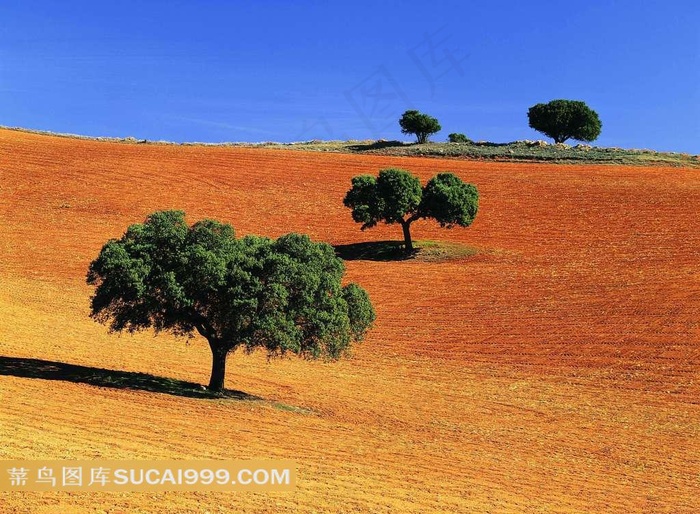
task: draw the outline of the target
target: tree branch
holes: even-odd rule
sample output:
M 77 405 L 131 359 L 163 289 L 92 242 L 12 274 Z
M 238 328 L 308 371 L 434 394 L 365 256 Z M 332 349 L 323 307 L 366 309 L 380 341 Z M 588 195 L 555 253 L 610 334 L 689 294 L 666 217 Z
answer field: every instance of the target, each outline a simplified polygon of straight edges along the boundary
M 214 335 L 213 330 L 207 322 L 205 317 L 198 313 L 192 314 L 193 324 L 196 329 L 203 337 L 209 341 Z
M 421 215 L 417 212 L 415 213 L 405 220 L 402 221 L 402 223 L 410 224 L 415 221 L 419 219 L 420 219 Z

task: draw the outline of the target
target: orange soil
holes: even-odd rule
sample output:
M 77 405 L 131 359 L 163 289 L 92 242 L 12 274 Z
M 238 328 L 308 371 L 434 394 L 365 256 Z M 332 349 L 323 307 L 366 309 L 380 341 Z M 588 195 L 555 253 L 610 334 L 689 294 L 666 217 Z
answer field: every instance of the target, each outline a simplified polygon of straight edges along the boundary
M 240 234 L 253 233 L 275 237 L 294 230 L 333 244 L 401 238 L 399 228 L 383 226 L 361 233 L 341 201 L 352 176 L 396 165 L 427 179 L 438 171 L 451 170 L 479 187 L 481 209 L 471 229 L 444 230 L 427 221 L 414 224 L 413 238 L 458 241 L 480 249 L 476 255 L 447 263 L 349 261 L 347 277 L 367 288 L 378 312 L 376 327 L 350 360 L 330 364 L 292 360 L 268 362 L 263 355 L 230 357 L 226 386 L 264 397 L 264 402 L 204 400 L 0 374 L 0 459 L 289 458 L 297 461 L 299 480 L 295 493 L 186 493 L 136 494 L 0 493 L 0 512 L 651 512 L 696 513 L 700 478 L 700 173 L 687 169 L 495 163 L 214 147 L 163 146 L 96 142 L 0 130 L 0 356 L 31 357 L 82 365 L 143 372 L 206 384 L 211 357 L 202 341 L 185 342 L 167 335 L 110 335 L 87 317 L 90 289 L 83 283 L 87 267 L 105 241 L 156 209 L 185 209 L 191 223 L 206 216 L 230 222 Z M 279 402 L 308 411 L 279 408 Z

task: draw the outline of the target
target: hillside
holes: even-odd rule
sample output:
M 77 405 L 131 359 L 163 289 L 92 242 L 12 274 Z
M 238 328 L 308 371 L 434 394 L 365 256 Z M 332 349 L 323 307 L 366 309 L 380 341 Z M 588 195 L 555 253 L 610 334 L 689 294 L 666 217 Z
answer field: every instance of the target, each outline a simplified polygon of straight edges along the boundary
M 612 147 L 600 147 L 583 144 L 551 144 L 541 140 L 533 141 L 518 141 L 506 143 L 495 143 L 484 141 L 464 143 L 429 142 L 422 144 L 393 141 L 312 141 L 291 144 L 265 143 L 258 145 L 267 148 L 274 148 L 329 152 L 340 152 L 371 155 L 414 157 L 428 157 L 446 159 L 463 159 L 508 162 L 535 162 L 565 164 L 618 164 L 630 166 L 655 166 L 700 168 L 700 156 L 674 152 L 662 152 L 646 149 L 628 149 Z
M 630 166 L 652 166 L 700 168 L 700 155 L 675 152 L 662 152 L 649 149 L 630 149 L 615 147 L 599 147 L 586 144 L 552 144 L 542 140 L 532 141 L 528 140 L 505 143 L 496 143 L 485 141 L 472 141 L 465 143 L 429 142 L 422 144 L 401 141 L 375 140 L 325 141 L 313 140 L 288 143 L 268 142 L 251 143 L 245 142 L 202 143 L 192 142 L 177 143 L 168 141 L 153 141 L 131 137 L 123 138 L 93 137 L 70 134 L 58 134 L 50 132 L 0 126 L 0 130 L 4 129 L 36 134 L 75 139 L 132 144 L 257 148 L 320 152 L 342 153 L 404 157 L 423 157 L 445 159 L 475 160 L 505 162 L 534 162 L 564 164 L 610 164 Z
M 123 144 L 0 130 L 0 459 L 288 458 L 297 461 L 299 481 L 296 492 L 268 494 L 132 494 L 0 493 L 0 512 L 406 512 L 652 512 L 691 513 L 696 509 L 700 464 L 700 243 L 697 207 L 700 203 L 700 173 L 692 168 L 493 162 L 258 148 Z M 268 362 L 264 355 L 234 355 L 229 360 L 226 386 L 262 398 L 258 400 L 206 400 L 138 389 L 122 389 L 53 378 L 50 370 L 68 364 L 206 383 L 211 359 L 204 341 L 146 334 L 115 336 L 87 317 L 91 290 L 83 283 L 87 267 L 104 243 L 156 209 L 185 209 L 190 223 L 207 216 L 231 223 L 239 235 L 252 233 L 274 237 L 294 231 L 337 245 L 401 239 L 399 228 L 382 226 L 361 232 L 341 203 L 352 176 L 392 166 L 407 168 L 425 180 L 446 169 L 479 187 L 481 208 L 472 228 L 445 230 L 428 222 L 415 222 L 412 235 L 418 240 L 443 240 L 475 248 L 476 253 L 445 262 L 347 260 L 347 278 L 366 287 L 378 312 L 376 327 L 350 360 L 332 363 L 285 360 Z

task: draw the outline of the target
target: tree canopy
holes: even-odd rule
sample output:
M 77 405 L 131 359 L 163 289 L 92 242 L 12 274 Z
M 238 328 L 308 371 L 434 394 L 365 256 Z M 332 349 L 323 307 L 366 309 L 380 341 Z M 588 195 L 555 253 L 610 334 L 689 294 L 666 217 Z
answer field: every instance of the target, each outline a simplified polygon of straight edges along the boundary
M 596 112 L 592 110 L 582 101 L 562 100 L 553 100 L 546 104 L 540 103 L 531 107 L 528 112 L 529 126 L 551 138 L 557 143 L 562 143 L 569 139 L 589 142 L 597 139 L 601 132 L 602 124 Z
M 448 136 L 448 141 L 452 143 L 468 143 L 472 141 L 465 135 L 466 134 L 461 133 L 450 133 Z
M 416 135 L 418 143 L 426 143 L 429 136 L 441 130 L 441 127 L 437 119 L 426 114 L 423 114 L 416 110 L 406 110 L 399 121 L 403 133 Z
M 152 328 L 157 332 L 163 331 L 190 336 L 197 332 L 208 341 L 212 354 L 212 371 L 208 389 L 219 392 L 223 389 L 227 354 L 240 347 L 250 351 L 262 347 L 272 356 L 293 353 L 304 357 L 337 359 L 347 353 L 353 341 L 361 341 L 376 317 L 367 293 L 355 283 L 341 287 L 344 265 L 329 244 L 312 242 L 307 235 L 289 234 L 275 240 L 254 236 L 238 238 L 230 225 L 213 220 L 202 220 L 188 227 L 182 211 L 160 211 L 149 215 L 144 223 L 132 225 L 121 238 L 108 241 L 88 269 L 87 283 L 96 287 L 91 306 L 91 317 L 110 326 L 111 331 L 135 331 Z
M 435 219 L 442 227 L 451 228 L 456 225 L 464 227 L 471 225 L 478 210 L 478 192 L 475 186 L 466 183 L 452 173 L 443 172 L 430 179 L 423 188 L 419 179 L 406 170 L 390 168 L 381 170 L 378 176 L 364 175 L 357 176 L 352 179 L 352 186 L 344 198 L 344 205 L 352 210 L 352 217 L 355 222 L 362 223 L 361 230 L 369 229 L 382 221 L 387 224 L 398 223 L 402 225 L 406 252 L 413 252 L 413 246 L 410 231 L 410 224 L 421 218 Z

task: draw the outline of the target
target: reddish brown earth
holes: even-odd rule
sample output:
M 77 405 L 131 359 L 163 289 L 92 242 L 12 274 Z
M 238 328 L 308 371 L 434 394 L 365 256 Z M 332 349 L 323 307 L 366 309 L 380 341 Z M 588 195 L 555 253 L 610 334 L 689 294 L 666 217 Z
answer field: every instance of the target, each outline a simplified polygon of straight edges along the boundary
M 294 493 L 0 493 L 0 512 L 213 512 L 544 512 L 697 513 L 700 467 L 700 172 L 691 169 L 497 163 L 298 152 L 249 148 L 142 145 L 79 140 L 0 130 L 0 459 L 290 458 L 297 462 L 299 481 Z M 346 277 L 368 289 L 379 316 L 375 328 L 350 360 L 334 363 L 287 360 L 267 362 L 264 355 L 230 357 L 226 386 L 265 398 L 261 401 L 206 400 L 17 376 L 6 357 L 35 358 L 207 383 L 210 355 L 202 340 L 187 342 L 164 334 L 112 335 L 87 317 L 91 290 L 83 283 L 87 267 L 104 243 L 156 209 L 184 209 L 192 222 L 207 216 L 231 223 L 240 235 L 251 233 L 275 237 L 293 230 L 336 245 L 401 238 L 399 228 L 382 226 L 362 233 L 341 203 L 352 176 L 391 166 L 407 168 L 426 180 L 439 171 L 451 170 L 478 187 L 481 195 L 480 213 L 471 228 L 445 230 L 427 221 L 414 224 L 414 238 L 458 242 L 477 248 L 476 255 L 444 262 L 396 261 L 348 261 Z

